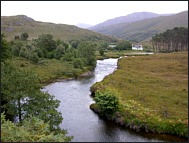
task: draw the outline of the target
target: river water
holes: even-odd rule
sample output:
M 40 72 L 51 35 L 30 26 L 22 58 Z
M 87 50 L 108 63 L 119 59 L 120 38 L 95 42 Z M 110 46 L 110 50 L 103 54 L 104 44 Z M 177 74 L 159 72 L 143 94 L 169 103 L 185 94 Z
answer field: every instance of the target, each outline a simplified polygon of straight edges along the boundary
M 63 118 L 63 122 L 59 125 L 63 129 L 67 129 L 68 133 L 67 136 L 74 136 L 73 142 L 153 142 L 168 141 L 172 141 L 172 136 L 161 135 L 157 135 L 150 133 L 137 133 L 134 131 L 125 128 L 110 121 L 105 120 L 100 117 L 89 108 L 90 104 L 94 103 L 93 99 L 90 95 L 90 88 L 93 84 L 102 80 L 107 75 L 111 74 L 117 67 L 117 59 L 113 59 L 109 58 L 111 59 L 99 60 L 97 61 L 97 65 L 93 73 L 93 74 L 83 77 L 79 77 L 76 79 L 68 81 L 57 82 L 49 84 L 42 89 L 42 91 L 47 91 L 57 99 L 61 101 L 59 108 L 56 110 L 61 111 Z M 180 141 L 177 138 L 176 141 Z

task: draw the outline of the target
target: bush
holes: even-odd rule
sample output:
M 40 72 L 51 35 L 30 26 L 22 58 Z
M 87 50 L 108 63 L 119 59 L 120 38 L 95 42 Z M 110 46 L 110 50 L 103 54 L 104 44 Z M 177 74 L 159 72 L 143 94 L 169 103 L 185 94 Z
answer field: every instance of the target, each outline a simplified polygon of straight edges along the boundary
M 39 58 L 41 58 L 45 55 L 43 55 L 43 51 L 40 49 L 38 48 L 34 50 L 37 54 Z
M 38 59 L 39 61 L 37 54 L 38 53 L 31 53 L 29 56 L 29 60 L 35 63 L 38 63 Z
M 31 117 L 28 119 L 23 121 L 23 125 L 21 126 L 16 126 L 15 124 L 8 120 L 7 122 L 5 119 L 5 114 L 4 116 L 1 112 L 1 141 L 4 142 L 67 142 L 74 138 L 71 136 L 66 136 L 67 132 L 64 131 L 64 130 L 60 133 L 56 135 L 52 132 L 50 132 L 49 123 L 44 123 L 44 121 L 36 117 Z
M 102 57 L 104 54 L 104 50 L 102 48 L 99 50 L 99 53 Z
M 77 59 L 79 58 L 75 59 L 74 58 L 73 66 L 74 64 L 74 68 L 78 68 L 82 69 L 83 68 L 81 59 Z
M 117 95 L 117 92 L 114 90 L 108 88 L 105 90 L 97 90 L 95 93 L 95 98 L 93 99 L 100 108 L 101 112 L 104 114 L 110 114 L 114 113 L 117 108 L 118 110 L 119 100 L 119 99 Z
M 11 47 L 11 51 L 14 56 L 19 56 L 20 51 L 19 47 L 18 47 L 14 45 Z
M 50 59 L 54 58 L 54 52 L 49 52 L 46 54 L 46 58 Z
M 25 57 L 25 53 L 27 49 L 25 46 L 22 46 L 22 47 L 19 54 L 20 57 Z
M 72 55 L 70 53 L 66 53 L 63 58 L 64 61 L 72 61 Z

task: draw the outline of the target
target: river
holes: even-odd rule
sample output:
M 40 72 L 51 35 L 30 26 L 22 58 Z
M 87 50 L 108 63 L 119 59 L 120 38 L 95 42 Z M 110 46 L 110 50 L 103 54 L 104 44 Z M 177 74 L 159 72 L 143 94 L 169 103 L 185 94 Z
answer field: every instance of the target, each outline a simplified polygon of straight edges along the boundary
M 68 133 L 67 136 L 74 136 L 73 142 L 153 142 L 170 141 L 174 138 L 177 138 L 173 140 L 180 141 L 177 137 L 165 135 L 158 135 L 150 133 L 141 132 L 137 133 L 134 131 L 125 128 L 110 121 L 105 120 L 100 117 L 89 108 L 90 104 L 94 103 L 93 99 L 90 95 L 90 88 L 93 84 L 102 80 L 107 75 L 111 74 L 117 67 L 117 63 L 118 59 L 113 59 L 109 58 L 111 59 L 97 60 L 97 64 L 94 70 L 93 74 L 83 77 L 78 77 L 77 79 L 66 81 L 61 81 L 49 84 L 42 89 L 42 91 L 47 91 L 57 99 L 61 101 L 59 108 L 56 110 L 61 111 L 63 118 L 63 122 L 59 125 L 63 129 L 67 129 Z

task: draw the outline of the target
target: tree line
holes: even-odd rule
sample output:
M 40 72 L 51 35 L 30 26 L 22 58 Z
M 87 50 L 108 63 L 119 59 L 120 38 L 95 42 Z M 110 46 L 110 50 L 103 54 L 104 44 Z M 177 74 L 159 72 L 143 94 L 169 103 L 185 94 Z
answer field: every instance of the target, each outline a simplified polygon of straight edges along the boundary
M 167 52 L 184 51 L 188 51 L 188 28 L 184 27 L 176 27 L 172 29 L 168 29 L 164 32 L 159 34 L 154 35 L 151 40 L 153 47 L 153 51 L 156 52 Z

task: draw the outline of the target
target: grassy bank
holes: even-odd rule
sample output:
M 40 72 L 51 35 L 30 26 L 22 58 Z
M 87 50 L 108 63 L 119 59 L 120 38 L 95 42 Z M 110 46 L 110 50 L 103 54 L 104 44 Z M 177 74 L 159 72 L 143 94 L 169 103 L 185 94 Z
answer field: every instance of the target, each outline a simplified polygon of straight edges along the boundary
M 95 53 L 98 60 L 106 59 L 111 58 L 118 58 L 122 56 L 140 56 L 149 55 L 147 54 L 143 54 L 148 52 L 140 51 L 135 51 L 129 50 L 131 51 L 126 50 L 120 51 L 116 50 L 112 51 L 107 50 L 109 51 L 105 51 L 103 56 L 102 57 L 99 53 L 99 51 L 95 51 L 97 52 Z
M 53 59 L 39 59 L 39 62 L 36 64 L 33 63 L 23 58 L 14 57 L 12 61 L 14 64 L 15 65 L 21 69 L 31 69 L 36 72 L 36 73 L 40 75 L 42 82 L 48 82 L 55 79 L 60 78 L 60 79 L 69 78 L 76 76 L 78 76 L 88 71 L 89 71 L 87 66 L 82 69 L 78 68 L 74 68 L 73 66 L 73 62 L 71 61 L 65 61 Z
M 108 87 L 114 89 L 116 89 L 119 94 L 120 100 L 120 105 L 118 110 L 115 114 L 111 116 L 111 119 L 118 117 L 117 122 L 124 124 L 128 127 L 132 128 L 138 131 L 141 130 L 178 135 L 188 138 L 188 52 L 176 53 L 162 54 L 156 54 L 147 56 L 143 56 L 129 57 L 119 59 L 118 64 L 118 69 L 114 73 L 109 75 L 105 77 L 103 81 L 94 84 L 91 88 L 92 91 L 100 89 L 105 89 Z M 92 107 L 96 108 L 93 104 Z

